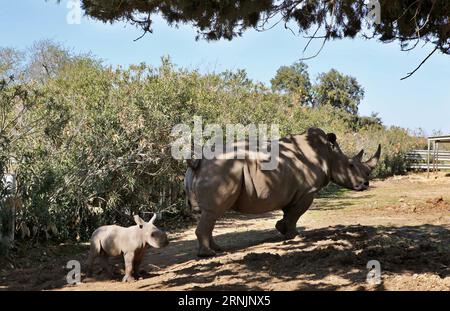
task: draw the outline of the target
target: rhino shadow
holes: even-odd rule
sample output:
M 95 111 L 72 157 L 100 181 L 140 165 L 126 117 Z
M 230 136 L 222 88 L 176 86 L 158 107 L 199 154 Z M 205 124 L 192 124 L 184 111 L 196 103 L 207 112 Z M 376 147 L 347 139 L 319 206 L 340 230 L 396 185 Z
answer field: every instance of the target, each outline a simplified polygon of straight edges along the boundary
M 242 250 L 251 247 L 267 243 L 278 243 L 284 241 L 284 237 L 274 229 L 268 229 L 264 230 L 252 230 L 241 232 L 234 232 L 216 235 L 216 240 L 225 251 L 217 254 L 214 258 L 220 258 L 230 253 Z M 171 266 L 184 263 L 193 260 L 197 261 L 199 259 L 196 254 L 198 243 L 196 239 L 187 240 L 171 241 L 167 248 L 160 250 L 151 250 L 151 254 L 147 255 L 141 266 L 143 268 L 145 268 L 157 266 L 161 268 L 167 268 Z M 225 221 L 222 225 L 226 225 Z M 300 226 L 299 230 L 303 230 Z M 170 261 L 166 259 L 170 257 Z
M 265 243 L 265 252 L 249 252 L 240 259 L 226 264 L 221 264 L 221 256 L 205 261 L 201 260 L 189 267 L 173 271 L 177 275 L 163 283 L 167 286 L 175 286 L 186 285 L 191 289 L 211 290 L 224 285 L 220 278 L 227 277 L 229 281 L 223 289 L 261 289 L 258 284 L 296 281 L 294 290 L 336 290 L 343 286 L 352 286 L 357 289 L 365 289 L 368 270 L 366 266 L 369 260 L 377 260 L 381 263 L 382 276 L 403 273 L 432 273 L 444 278 L 450 276 L 450 230 L 444 226 L 428 225 L 396 227 L 386 226 L 337 226 L 301 231 L 301 237 L 286 242 L 276 237 L 266 238 L 268 234 L 273 234 L 273 230 L 257 230 L 241 233 L 229 233 L 218 236 L 218 240 L 233 240 L 240 245 L 234 250 Z M 341 285 L 329 284 L 323 281 L 332 276 L 340 278 Z M 380 284 L 373 289 L 384 290 L 384 285 Z M 253 236 L 253 241 L 246 240 Z
M 319 281 L 319 283 L 300 285 L 297 289 L 336 289 L 336 285 L 328 285 L 320 281 L 329 276 L 335 275 L 346 281 L 345 285 L 360 284 L 365 284 L 368 271 L 366 265 L 371 260 L 377 260 L 381 263 L 382 274 L 408 273 L 436 273 L 441 279 L 450 275 L 450 248 L 450 230 L 442 226 L 430 225 L 397 227 L 377 226 L 358 226 L 337 226 L 304 231 L 301 238 L 285 242 L 284 246 L 276 246 L 285 251 L 292 251 L 285 255 L 249 253 L 240 261 L 247 269 L 255 271 L 268 271 L 269 275 L 281 278 L 287 281 L 299 278 L 306 281 Z M 330 243 L 319 247 L 316 243 L 329 241 Z M 377 289 L 383 289 L 382 285 Z

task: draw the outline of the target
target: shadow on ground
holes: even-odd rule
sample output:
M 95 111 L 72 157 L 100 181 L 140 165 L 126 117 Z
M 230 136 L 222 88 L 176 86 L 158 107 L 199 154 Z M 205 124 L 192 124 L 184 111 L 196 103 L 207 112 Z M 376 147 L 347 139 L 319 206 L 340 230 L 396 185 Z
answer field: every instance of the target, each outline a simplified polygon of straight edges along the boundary
M 428 225 L 395 227 L 387 226 L 336 226 L 306 230 L 300 230 L 301 236 L 285 242 L 275 230 L 250 230 L 246 232 L 228 233 L 217 236 L 217 241 L 228 251 L 210 260 L 197 260 L 195 256 L 197 244 L 195 240 L 175 241 L 167 248 L 148 255 L 142 268 L 149 272 L 143 278 L 151 278 L 169 272 L 173 273 L 174 277 L 162 279 L 158 285 L 142 285 L 135 289 L 160 289 L 183 286 L 193 290 L 252 290 L 267 289 L 270 284 L 293 282 L 296 287 L 288 289 L 323 290 L 334 290 L 343 285 L 363 289 L 368 271 L 366 265 L 369 260 L 378 260 L 381 264 L 383 275 L 410 273 L 432 273 L 444 278 L 450 275 L 450 230 L 444 226 Z M 16 273 L 0 280 L 0 286 L 9 290 L 60 288 L 66 284 L 65 277 L 67 273 L 65 266 L 68 259 L 76 259 L 84 262 L 87 255 L 87 246 L 83 246 L 75 256 L 72 251 L 65 255 L 56 249 L 42 258 L 51 258 L 35 267 L 18 267 Z M 341 286 L 324 282 L 329 277 L 339 278 Z M 230 254 L 243 253 L 236 259 L 231 261 Z M 116 261 L 116 269 L 124 265 L 120 259 Z M 185 262 L 185 267 L 174 267 Z M 155 265 L 159 270 L 155 273 Z
M 225 289 L 260 289 L 259 284 L 269 284 L 273 282 L 287 282 L 296 281 L 299 285 L 294 289 L 309 290 L 334 290 L 340 287 L 321 281 L 331 276 L 340 279 L 343 286 L 352 286 L 356 289 L 364 289 L 368 271 L 366 267 L 369 260 L 379 260 L 384 275 L 410 273 L 432 273 L 444 278 L 450 275 L 450 230 L 441 226 L 429 225 L 396 227 L 376 226 L 357 226 L 337 226 L 304 231 L 301 238 L 282 242 L 278 239 L 258 239 L 258 237 L 273 233 L 269 230 L 257 231 L 236 234 L 230 233 L 219 237 L 223 240 L 235 240 L 236 250 L 241 247 L 244 240 L 246 246 L 256 245 L 258 241 L 265 244 L 264 252 L 251 252 L 231 264 L 222 264 L 220 255 L 215 261 L 205 262 L 201 261 L 189 267 L 175 271 L 176 276 L 164 282 L 165 287 L 187 285 L 191 289 L 217 289 L 219 278 L 226 276 L 230 277 Z M 246 239 L 253 236 L 253 244 Z M 377 289 L 384 289 L 381 284 Z

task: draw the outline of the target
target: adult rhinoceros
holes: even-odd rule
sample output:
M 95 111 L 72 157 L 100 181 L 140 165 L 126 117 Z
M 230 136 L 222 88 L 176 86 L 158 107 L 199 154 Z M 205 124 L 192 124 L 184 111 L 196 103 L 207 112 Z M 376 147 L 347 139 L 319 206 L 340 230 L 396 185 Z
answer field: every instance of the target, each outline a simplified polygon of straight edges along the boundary
M 317 192 L 327 185 L 330 181 L 349 189 L 359 191 L 366 190 L 369 186 L 369 175 L 379 161 L 381 150 L 380 144 L 374 156 L 366 162 L 362 162 L 363 150 L 353 158 L 347 157 L 341 150 L 336 140 L 336 135 L 332 133 L 326 134 L 323 130 L 316 128 L 310 128 L 305 133 L 298 135 L 290 135 L 279 140 L 279 146 L 278 167 L 273 170 L 261 170 L 261 164 L 260 160 L 247 157 L 243 159 L 205 159 L 188 161 L 189 167 L 185 176 L 185 188 L 188 201 L 193 208 L 200 209 L 201 215 L 196 231 L 199 244 L 198 257 L 214 256 L 221 249 L 215 242 L 212 235 L 216 220 L 229 210 L 250 214 L 257 214 L 282 209 L 284 213 L 283 218 L 276 223 L 276 229 L 288 239 L 295 237 L 298 233 L 296 229 L 296 224 L 300 216 L 309 209 Z

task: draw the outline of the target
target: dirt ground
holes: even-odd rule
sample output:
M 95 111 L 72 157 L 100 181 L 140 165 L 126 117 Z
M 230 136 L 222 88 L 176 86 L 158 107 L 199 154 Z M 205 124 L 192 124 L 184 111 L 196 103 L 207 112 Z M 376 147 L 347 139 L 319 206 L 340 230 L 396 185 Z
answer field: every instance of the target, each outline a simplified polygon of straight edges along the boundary
M 0 289 L 65 290 L 450 290 L 450 176 L 444 174 L 434 175 L 428 180 L 424 174 L 414 174 L 409 176 L 395 177 L 382 181 L 374 181 L 369 191 L 361 192 L 345 192 L 316 199 L 312 208 L 299 219 L 298 228 L 300 235 L 293 240 L 285 241 L 274 228 L 275 223 L 281 216 L 281 212 L 255 216 L 230 214 L 219 222 L 215 230 L 216 241 L 227 250 L 216 257 L 208 259 L 197 259 L 196 252 L 195 226 L 169 233 L 171 243 L 166 249 L 150 250 L 141 268 L 146 271 L 141 279 L 132 283 L 120 283 L 124 263 L 119 259 L 112 260 L 116 270 L 113 280 L 99 273 L 92 279 L 85 279 L 84 274 L 80 285 L 66 285 L 65 277 L 68 271 L 65 267 L 68 260 L 75 259 L 84 263 L 87 257 L 88 245 L 65 245 L 49 246 L 44 249 L 19 249 L 17 256 L 23 255 L 23 260 L 18 259 L 0 269 Z M 381 267 L 381 285 L 371 284 L 365 280 L 369 271 L 366 264 L 371 260 L 378 260 Z M 34 257 L 32 262 L 25 258 Z

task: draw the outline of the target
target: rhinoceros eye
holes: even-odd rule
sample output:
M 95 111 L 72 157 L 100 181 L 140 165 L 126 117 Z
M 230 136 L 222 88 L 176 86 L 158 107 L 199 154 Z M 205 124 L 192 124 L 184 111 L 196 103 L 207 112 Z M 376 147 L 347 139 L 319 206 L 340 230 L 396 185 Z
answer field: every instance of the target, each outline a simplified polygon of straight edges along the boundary
M 355 167 L 353 163 L 350 163 L 349 166 L 350 168 L 354 168 Z

